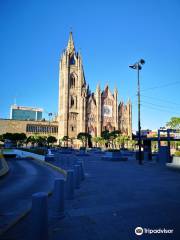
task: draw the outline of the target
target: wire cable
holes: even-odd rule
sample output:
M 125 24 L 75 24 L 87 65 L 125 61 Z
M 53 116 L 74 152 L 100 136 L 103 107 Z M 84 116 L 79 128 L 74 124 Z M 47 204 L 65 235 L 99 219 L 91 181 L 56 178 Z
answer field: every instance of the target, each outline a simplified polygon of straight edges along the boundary
M 176 82 L 171 82 L 161 85 L 159 85 L 152 87 L 140 90 L 142 91 L 142 92 L 156 89 L 161 88 L 167 87 L 175 85 L 180 84 L 180 81 L 174 81 Z

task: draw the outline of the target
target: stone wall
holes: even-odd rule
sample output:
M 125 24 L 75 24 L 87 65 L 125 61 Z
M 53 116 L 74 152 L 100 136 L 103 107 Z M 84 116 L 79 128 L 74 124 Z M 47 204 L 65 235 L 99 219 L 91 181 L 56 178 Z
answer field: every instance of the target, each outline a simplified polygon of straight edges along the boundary
M 56 122 L 43 121 L 26 121 L 7 119 L 0 119 L 0 135 L 1 135 L 8 132 L 11 133 L 24 133 L 28 136 L 35 134 L 46 136 L 51 135 L 57 137 L 58 133 L 57 134 L 56 130 L 58 126 L 58 123 Z M 37 126 L 37 130 L 38 131 L 34 132 L 27 131 L 27 125 Z M 42 131 L 41 127 L 46 127 L 52 129 L 53 128 L 53 129 L 53 131 L 49 131 L 49 132 Z

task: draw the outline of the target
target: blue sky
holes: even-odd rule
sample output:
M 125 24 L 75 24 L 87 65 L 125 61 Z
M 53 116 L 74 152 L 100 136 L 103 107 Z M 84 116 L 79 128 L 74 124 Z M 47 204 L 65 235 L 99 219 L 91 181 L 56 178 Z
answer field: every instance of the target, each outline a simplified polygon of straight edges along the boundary
M 119 94 L 119 100 L 131 98 L 133 106 L 133 129 L 137 129 L 137 73 L 127 66 L 144 57 L 146 62 L 140 74 L 142 95 L 142 128 L 156 129 L 162 126 L 173 116 L 180 116 L 180 100 L 179 96 L 180 86 L 180 0 L 163 0 L 137 1 L 129 0 L 123 1 L 113 0 L 85 1 L 33 0 L 29 1 L 17 0 L 0 0 L 0 77 L 1 81 L 0 108 L 0 118 L 9 118 L 9 109 L 15 98 L 18 105 L 40 107 L 44 108 L 48 112 L 57 112 L 58 106 L 58 79 L 60 54 L 67 44 L 69 32 L 72 27 L 76 50 L 81 50 L 83 60 L 86 79 L 93 91 L 98 82 L 103 89 L 108 82 L 111 89 L 117 86 Z

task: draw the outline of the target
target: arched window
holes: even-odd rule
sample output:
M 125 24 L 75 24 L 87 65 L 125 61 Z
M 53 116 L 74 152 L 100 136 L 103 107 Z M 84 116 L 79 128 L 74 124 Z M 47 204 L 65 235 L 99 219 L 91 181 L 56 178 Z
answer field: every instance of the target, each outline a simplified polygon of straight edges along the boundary
M 74 100 L 75 99 L 71 96 L 70 106 L 73 107 L 75 103 Z
M 70 58 L 70 65 L 74 65 L 75 63 L 74 55 L 73 54 Z
M 72 74 L 70 77 L 70 88 L 75 88 L 75 76 Z

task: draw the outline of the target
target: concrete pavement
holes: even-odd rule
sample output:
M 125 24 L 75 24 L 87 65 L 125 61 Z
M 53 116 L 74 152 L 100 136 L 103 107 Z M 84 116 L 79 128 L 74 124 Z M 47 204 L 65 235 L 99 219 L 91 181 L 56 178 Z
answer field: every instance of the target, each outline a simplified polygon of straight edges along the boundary
M 86 180 L 78 191 L 75 200 L 69 203 L 67 210 L 67 214 L 66 218 L 56 223 L 53 227 L 51 239 L 56 240 L 62 239 L 65 240 L 118 240 L 147 239 L 157 239 L 180 240 L 180 219 L 179 215 L 180 207 L 180 172 L 169 171 L 164 165 L 155 163 L 146 163 L 142 166 L 139 166 L 136 161 L 120 162 L 103 161 L 96 158 L 86 157 L 86 170 L 88 174 Z M 175 230 L 173 234 L 144 234 L 140 236 L 135 235 L 134 231 L 137 226 L 144 228 L 156 229 L 163 228 Z
M 50 192 L 53 187 L 55 177 L 63 177 L 62 175 L 56 172 L 45 166 L 41 166 L 35 162 L 31 159 L 9 159 L 8 162 L 10 169 L 9 173 L 7 176 L 0 180 L 0 232 L 4 229 L 23 213 L 29 209 L 31 205 L 31 198 L 32 194 L 39 191 Z
M 162 164 L 148 162 L 141 166 L 134 160 L 123 162 L 102 161 L 97 155 L 91 154 L 90 156 L 84 157 L 86 174 L 86 179 L 81 185 L 80 189 L 75 191 L 75 196 L 74 200 L 66 201 L 65 212 L 65 218 L 60 220 L 52 220 L 51 209 L 53 205 L 53 200 L 49 198 L 49 224 L 50 240 L 123 240 L 146 239 L 155 239 L 180 240 L 180 219 L 179 215 L 180 207 L 180 172 L 175 171 L 171 171 Z M 2 239 L 14 239 L 23 240 L 27 239 L 27 235 L 31 221 L 29 216 L 8 232 Z M 175 232 L 172 234 L 144 234 L 140 236 L 135 235 L 134 231 L 137 226 L 148 229 L 171 229 Z

